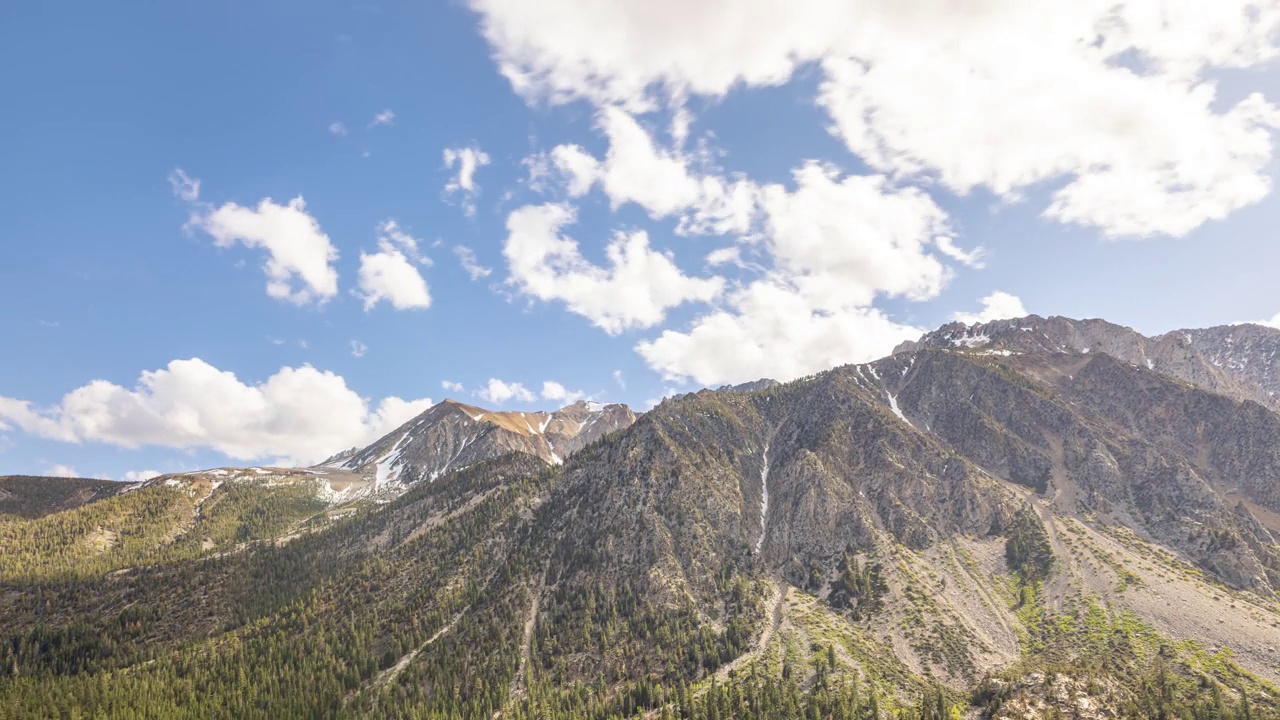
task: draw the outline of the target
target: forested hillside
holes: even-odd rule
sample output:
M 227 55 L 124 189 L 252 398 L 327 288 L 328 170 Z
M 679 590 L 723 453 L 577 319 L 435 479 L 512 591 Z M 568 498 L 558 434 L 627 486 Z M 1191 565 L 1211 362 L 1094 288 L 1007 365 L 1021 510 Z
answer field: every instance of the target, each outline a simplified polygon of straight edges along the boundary
M 323 478 L 225 479 L 208 473 L 160 478 L 136 488 L 67 501 L 84 483 L 31 478 L 0 485 L 24 501 L 0 518 L 0 717 L 285 718 L 289 717 L 518 718 L 1250 718 L 1279 717 L 1280 553 L 1271 534 L 1280 530 L 1280 416 L 1254 402 L 1217 394 L 1106 354 L 921 347 L 868 365 L 843 367 L 793 382 L 695 393 L 668 399 L 624 429 L 603 435 L 560 464 L 517 451 L 415 482 L 402 494 L 335 498 Z

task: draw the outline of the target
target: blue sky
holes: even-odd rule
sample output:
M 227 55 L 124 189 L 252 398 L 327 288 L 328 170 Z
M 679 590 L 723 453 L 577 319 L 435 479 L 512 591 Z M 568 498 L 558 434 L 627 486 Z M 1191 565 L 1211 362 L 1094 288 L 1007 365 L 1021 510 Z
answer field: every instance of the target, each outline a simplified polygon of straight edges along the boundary
M 1148 333 L 1241 321 L 1280 321 L 1274 137 L 1279 122 L 1275 3 L 1085 2 L 1074 8 L 994 1 L 982 13 L 937 2 L 759 2 L 745 21 L 732 3 L 625 2 L 474 0 L 469 3 L 71 3 L 54 12 L 37 3 L 10 4 L 0 23 L 0 54 L 8 111 L 0 117 L 6 149 L 0 171 L 0 334 L 8 351 L 0 368 L 0 473 L 64 473 L 119 478 L 231 463 L 308 462 L 374 437 L 446 395 L 489 406 L 550 409 L 582 396 L 645 407 L 667 393 L 768 375 L 784 379 L 884 354 L 899 340 L 953 319 L 994 318 L 1020 312 L 1106 318 Z

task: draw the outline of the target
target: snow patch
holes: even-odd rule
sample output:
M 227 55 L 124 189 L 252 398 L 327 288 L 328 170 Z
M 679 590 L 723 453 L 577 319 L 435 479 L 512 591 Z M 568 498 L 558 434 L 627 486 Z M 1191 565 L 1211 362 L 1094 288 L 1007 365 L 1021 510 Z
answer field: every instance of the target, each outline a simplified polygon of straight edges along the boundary
M 892 412 L 899 418 L 910 426 L 915 427 L 905 416 L 901 410 L 894 395 L 886 392 Z
M 375 467 L 375 489 L 380 488 L 384 485 L 398 478 L 400 474 L 399 467 L 401 465 L 402 447 L 410 437 L 406 432 L 396 443 L 391 450 L 378 461 Z
M 762 455 L 762 461 L 761 480 L 762 484 L 761 531 L 760 535 L 755 545 L 755 553 L 759 555 L 767 533 L 767 517 L 769 496 L 767 483 L 769 470 L 769 461 L 768 454 L 769 446 L 766 442 Z

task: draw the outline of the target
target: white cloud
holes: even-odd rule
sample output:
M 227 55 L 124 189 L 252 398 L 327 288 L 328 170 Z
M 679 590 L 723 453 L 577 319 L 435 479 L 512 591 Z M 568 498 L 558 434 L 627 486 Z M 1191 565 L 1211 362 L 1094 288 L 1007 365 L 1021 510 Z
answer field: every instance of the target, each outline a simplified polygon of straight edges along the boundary
M 134 483 L 141 482 L 160 476 L 162 473 L 157 470 L 129 471 L 125 472 L 122 478 L 124 482 Z
M 726 265 L 726 264 L 738 266 L 742 264 L 740 248 L 736 246 L 727 246 L 729 247 L 720 248 L 708 253 L 705 259 L 708 265 L 715 266 Z
M 784 84 L 802 64 L 817 63 L 823 76 L 817 100 L 830 116 L 832 131 L 874 169 L 899 177 L 935 178 L 957 193 L 984 186 L 1008 201 L 1046 181 L 1061 181 L 1044 213 L 1054 220 L 1097 227 L 1107 236 L 1181 235 L 1263 197 L 1271 189 L 1267 169 L 1272 156 L 1272 129 L 1280 124 L 1280 113 L 1258 95 L 1224 107 L 1215 99 L 1211 72 L 1218 68 L 1251 67 L 1277 56 L 1278 0 L 1084 0 L 1066 4 L 1049 0 L 986 0 L 977 3 L 816 0 L 799 4 L 775 0 L 683 2 L 676 0 L 623 0 L 606 4 L 580 0 L 470 0 L 503 73 L 528 100 L 558 103 L 584 98 L 601 107 L 621 106 L 633 112 L 683 105 L 689 96 L 721 97 L 734 88 Z
M 338 258 L 337 250 L 314 217 L 307 213 L 304 200 L 300 195 L 284 205 L 277 204 L 270 198 L 263 198 L 254 209 L 233 203 L 226 203 L 217 208 L 197 202 L 200 181 L 190 179 L 179 169 L 170 178 L 177 196 L 196 205 L 186 227 L 200 229 L 212 237 L 218 247 L 230 247 L 238 242 L 246 247 L 267 250 L 268 256 L 263 268 L 268 279 L 267 292 L 270 297 L 295 304 L 324 303 L 337 294 L 338 276 L 333 264 Z
M 722 278 L 695 278 L 684 275 L 669 256 L 651 249 L 646 232 L 617 233 L 606 247 L 609 268 L 601 268 L 583 258 L 575 241 L 561 234 L 562 229 L 576 221 L 575 211 L 567 205 L 553 203 L 519 208 L 511 213 L 507 220 L 508 238 L 503 249 L 510 271 L 509 283 L 525 294 L 542 301 L 563 301 L 570 311 L 583 316 L 611 335 L 628 329 L 651 327 L 664 319 L 667 310 L 688 301 L 708 301 L 719 295 L 723 287 Z
M 626 385 L 623 372 L 619 369 L 613 371 L 613 377 L 615 381 L 622 390 L 626 391 Z
M 558 402 L 566 406 L 587 398 L 588 394 L 581 391 L 573 391 L 569 390 L 559 383 L 552 381 L 544 381 L 540 395 L 542 399 Z
M 560 145 L 551 150 L 550 159 L 554 166 L 566 178 L 566 190 L 571 197 L 578 197 L 587 193 L 600 176 L 600 163 L 596 158 L 588 153 L 581 146 L 574 145 Z
M 98 379 L 68 393 L 52 408 L 37 408 L 25 401 L 0 396 L 0 422 L 39 437 L 68 442 L 101 442 L 128 448 L 150 445 L 180 449 L 209 448 L 238 460 L 284 457 L 290 463 L 315 462 L 341 448 L 366 445 L 431 406 L 430 398 L 408 401 L 392 396 L 374 404 L 352 391 L 341 376 L 306 365 L 297 368 L 285 367 L 261 383 L 245 383 L 234 375 L 196 358 L 171 361 L 166 368 L 143 372 L 133 389 Z
M 1258 324 L 1278 329 L 1280 329 L 1280 312 L 1269 320 L 1264 320 L 1259 322 Z
M 934 238 L 948 234 L 947 216 L 925 193 L 912 188 L 894 189 L 881 176 L 842 176 L 833 168 L 809 162 L 793 173 L 797 187 L 793 192 L 777 184 L 763 188 L 766 244 L 774 258 L 775 271 L 784 275 L 819 309 L 826 310 L 854 305 L 867 307 L 879 293 L 916 300 L 935 297 L 949 277 L 948 271 L 928 249 Z
M 333 122 L 327 127 L 330 133 L 336 136 L 345 136 L 349 134 L 348 128 L 342 122 Z
M 450 392 L 460 393 L 464 392 L 465 389 L 462 383 L 455 382 L 447 380 L 441 382 L 443 389 Z
M 358 358 L 362 358 L 366 353 L 368 349 L 367 345 L 364 343 L 354 339 L 350 341 L 350 352 L 353 357 Z
M 397 115 L 390 109 L 386 109 L 376 114 L 369 124 L 370 128 L 381 126 L 388 126 L 393 125 Z
M 1029 314 L 1021 301 L 1017 296 L 1001 291 L 996 291 L 981 299 L 982 309 L 976 313 L 956 312 L 953 316 L 954 320 L 970 325 L 977 323 L 985 323 L 995 320 L 1024 317 Z
M 935 238 L 935 244 L 940 252 L 964 265 L 978 269 L 984 268 L 985 264 L 983 260 L 986 254 L 985 248 L 980 247 L 967 251 L 957 246 L 951 237 L 943 235 Z
M 199 199 L 200 185 L 200 180 L 189 177 L 181 168 L 175 168 L 168 177 L 173 193 L 182 200 L 186 202 L 195 202 Z
M 521 384 L 515 382 L 509 383 L 496 378 L 490 378 L 486 386 L 475 393 L 482 399 L 499 405 L 513 399 L 519 402 L 533 402 L 537 397 Z
M 919 337 L 922 329 L 896 323 L 874 308 L 850 305 L 820 310 L 798 290 L 773 280 L 760 280 L 729 294 L 727 306 L 696 318 L 686 332 L 667 330 L 654 340 L 640 342 L 635 348 L 649 365 L 670 380 L 693 380 L 706 386 L 749 381 L 765 377 L 786 381 L 851 362 L 866 362 L 886 355 L 898 342 Z
M 491 161 L 489 155 L 478 147 L 446 148 L 443 152 L 444 166 L 448 169 L 456 169 L 456 173 L 445 186 L 444 190 L 446 197 L 461 196 L 461 203 L 466 215 L 471 216 L 475 214 L 475 198 L 479 193 L 479 187 L 475 181 L 475 174 L 479 168 L 489 165 Z
M 47 469 L 47 475 L 53 477 L 77 478 L 81 477 L 75 468 L 64 464 L 54 464 Z
M 475 253 L 471 248 L 462 245 L 454 246 L 454 252 L 457 256 L 460 264 L 470 277 L 474 281 L 490 276 L 492 272 L 492 268 L 483 265 L 479 262 Z
M 384 299 L 398 310 L 429 308 L 431 301 L 428 286 L 415 264 L 429 264 L 429 260 L 422 255 L 418 247 L 418 240 L 407 233 L 394 220 L 387 220 L 379 226 L 378 253 L 361 253 L 356 295 L 362 298 L 365 310 L 370 310 Z
M 539 188 L 554 166 L 569 197 L 580 197 L 599 184 L 614 209 L 630 202 L 641 206 L 654 218 L 679 216 L 677 232 L 683 234 L 719 234 L 748 232 L 755 212 L 755 185 L 741 178 L 731 181 L 697 167 L 708 163 L 676 148 L 660 148 L 653 136 L 628 113 L 614 106 L 600 110 L 597 123 L 609 140 L 609 148 L 604 159 L 599 160 L 577 145 L 558 145 L 547 157 L 526 162 L 531 171 L 531 187 L 535 187 L 532 174 L 537 172 Z
M 762 234 L 758 241 L 774 260 L 768 276 L 728 292 L 724 306 L 696 318 L 686 331 L 667 330 L 655 339 L 639 343 L 636 349 L 649 365 L 670 380 L 694 380 L 707 386 L 769 377 L 785 381 L 844 363 L 869 361 L 887 354 L 898 342 L 918 336 L 922 330 L 893 321 L 872 305 L 882 295 L 924 300 L 936 296 L 946 284 L 950 273 L 930 250 L 948 233 L 946 214 L 924 193 L 910 188 L 896 189 L 880 176 L 843 176 L 829 167 L 810 162 L 795 171 L 795 190 L 772 184 L 761 188 Z M 715 261 L 730 262 L 738 256 L 717 250 Z

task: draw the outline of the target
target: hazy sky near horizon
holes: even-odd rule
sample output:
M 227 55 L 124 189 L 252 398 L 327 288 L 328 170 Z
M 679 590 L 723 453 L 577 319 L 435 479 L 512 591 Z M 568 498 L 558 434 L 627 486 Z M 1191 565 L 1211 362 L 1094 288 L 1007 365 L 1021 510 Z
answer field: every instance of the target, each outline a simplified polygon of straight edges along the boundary
M 131 478 L 225 464 L 306 463 L 372 440 L 446 396 L 495 408 L 551 409 L 584 397 L 648 407 L 666 394 L 767 376 L 783 380 L 874 357 L 938 324 L 1031 314 L 1105 318 L 1148 333 L 1244 321 L 1280 323 L 1274 136 L 1280 126 L 1279 1 L 896 1 L 473 0 L 454 2 L 233 2 L 9 4 L 0 13 L 0 58 L 8 110 L 0 119 L 6 149 L 0 167 L 0 338 L 0 472 Z

